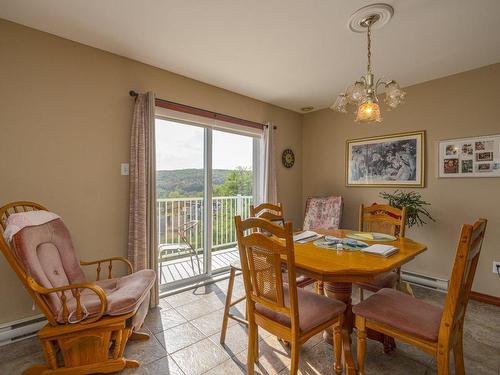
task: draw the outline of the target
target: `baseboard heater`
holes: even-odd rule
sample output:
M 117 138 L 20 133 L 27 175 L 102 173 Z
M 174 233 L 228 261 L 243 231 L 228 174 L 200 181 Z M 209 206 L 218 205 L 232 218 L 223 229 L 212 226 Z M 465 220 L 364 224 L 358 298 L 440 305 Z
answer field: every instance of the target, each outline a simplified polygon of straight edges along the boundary
M 46 318 L 41 314 L 36 316 L 23 319 L 12 322 L 7 323 L 0 325 L 0 347 L 35 335 L 37 331 L 41 329 L 47 322 Z
M 402 271 L 402 279 L 408 283 L 413 284 L 427 288 L 439 291 L 446 292 L 448 289 L 448 280 L 438 278 L 421 274 L 408 271 Z

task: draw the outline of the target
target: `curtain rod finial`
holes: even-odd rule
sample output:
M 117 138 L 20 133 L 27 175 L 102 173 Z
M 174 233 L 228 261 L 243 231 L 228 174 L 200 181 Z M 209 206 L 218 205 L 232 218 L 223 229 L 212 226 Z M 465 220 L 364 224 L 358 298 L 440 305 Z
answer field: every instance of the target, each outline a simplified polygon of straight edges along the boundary
M 130 90 L 129 93 L 130 96 L 133 97 L 137 97 L 139 95 L 136 91 L 132 90 Z

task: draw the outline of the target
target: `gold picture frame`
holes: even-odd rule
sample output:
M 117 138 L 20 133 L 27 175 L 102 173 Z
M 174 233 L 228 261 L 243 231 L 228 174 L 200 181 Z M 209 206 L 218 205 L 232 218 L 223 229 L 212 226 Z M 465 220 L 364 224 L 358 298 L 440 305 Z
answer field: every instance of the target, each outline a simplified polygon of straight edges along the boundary
M 347 140 L 345 152 L 345 184 L 349 187 L 393 187 L 398 188 L 425 187 L 425 130 L 420 131 L 400 133 Z

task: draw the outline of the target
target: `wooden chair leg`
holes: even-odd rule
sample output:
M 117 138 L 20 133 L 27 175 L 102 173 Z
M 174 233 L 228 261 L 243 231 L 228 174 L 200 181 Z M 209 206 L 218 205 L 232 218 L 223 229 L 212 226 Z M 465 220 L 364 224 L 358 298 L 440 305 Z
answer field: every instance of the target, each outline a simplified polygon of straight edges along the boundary
M 360 302 L 364 300 L 364 291 L 362 287 L 359 287 L 359 300 Z
M 366 319 L 360 316 L 356 316 L 357 340 L 357 351 L 358 369 L 359 375 L 364 375 L 365 373 L 364 366 L 366 346 Z
M 299 360 L 300 346 L 295 340 L 291 344 L 291 362 L 290 375 L 296 375 L 298 371 L 299 364 Z
M 338 322 L 334 325 L 333 329 L 334 335 L 334 361 L 335 359 L 334 366 L 334 370 L 336 374 L 342 374 L 343 369 L 342 362 L 342 332 L 343 320 L 343 316 L 341 315 Z
M 259 342 L 258 325 L 256 328 L 255 342 L 254 357 L 254 361 L 256 364 L 259 360 Z
M 125 368 L 138 368 L 140 365 L 139 361 L 135 360 L 133 360 L 127 359 L 125 364 Z
M 322 281 L 317 281 L 316 284 L 316 290 L 317 294 L 322 295 L 324 295 L 324 282 Z
M 247 368 L 247 375 L 254 375 L 254 373 L 255 357 L 256 357 L 255 350 L 256 345 L 255 344 L 257 327 L 252 318 L 249 322 L 248 335 L 248 345 Z
M 394 338 L 386 335 L 384 335 L 383 339 L 384 353 L 387 354 L 391 352 L 396 349 L 396 344 Z
M 150 335 L 146 333 L 142 332 L 133 332 L 130 337 L 129 340 L 134 341 L 145 341 L 150 339 Z
M 231 267 L 230 270 L 230 274 L 227 293 L 226 298 L 224 312 L 221 332 L 220 339 L 220 343 L 224 345 L 225 339 L 229 317 L 229 313 L 231 305 L 232 294 L 234 285 L 235 277 L 235 272 L 236 272 L 235 268 Z
M 454 353 L 454 355 L 455 371 L 456 375 L 464 375 L 465 373 L 464 361 L 463 356 L 463 328 L 461 327 L 457 333 L 457 340 L 453 349 Z
M 440 375 L 449 375 L 449 349 L 447 348 L 445 349 L 438 349 L 437 362 L 437 374 Z

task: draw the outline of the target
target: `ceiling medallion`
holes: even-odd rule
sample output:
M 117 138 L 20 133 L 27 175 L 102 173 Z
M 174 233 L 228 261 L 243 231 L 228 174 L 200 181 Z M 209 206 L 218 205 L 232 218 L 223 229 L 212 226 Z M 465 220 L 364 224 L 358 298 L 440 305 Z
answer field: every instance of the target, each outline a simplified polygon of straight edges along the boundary
M 349 28 L 354 32 L 367 32 L 367 73 L 337 97 L 336 102 L 329 108 L 342 113 L 347 113 L 350 106 L 355 106 L 356 122 L 362 122 L 366 123 L 375 122 L 382 122 L 382 118 L 379 104 L 378 95 L 379 88 L 383 87 L 385 95 L 384 101 L 387 105 L 389 110 L 396 108 L 404 101 L 406 93 L 400 89 L 399 85 L 396 81 L 392 80 L 387 81 L 379 79 L 375 82 L 374 76 L 371 65 L 371 31 L 382 27 L 389 22 L 394 12 L 393 8 L 387 4 L 374 4 L 362 8 L 355 12 L 351 17 L 349 21 Z

